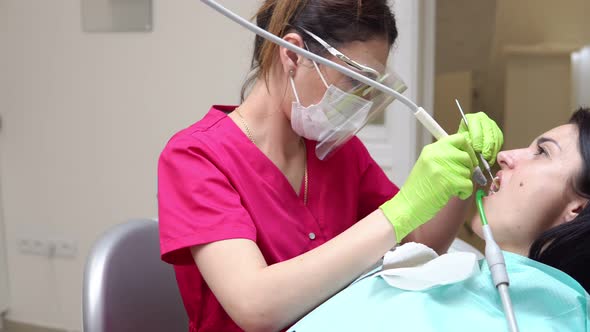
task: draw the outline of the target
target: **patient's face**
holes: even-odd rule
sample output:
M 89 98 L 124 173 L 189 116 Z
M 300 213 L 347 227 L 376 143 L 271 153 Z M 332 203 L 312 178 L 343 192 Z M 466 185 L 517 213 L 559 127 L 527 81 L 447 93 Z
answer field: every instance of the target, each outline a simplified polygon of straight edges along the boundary
M 528 147 L 520 149 L 499 152 L 497 160 L 501 168 L 497 175 L 500 179 L 499 188 L 495 194 L 487 196 L 484 200 L 484 209 L 495 239 L 503 249 L 526 255 L 531 244 L 542 232 L 565 221 L 565 215 L 566 206 L 575 196 L 572 187 L 572 181 L 582 166 L 582 161 L 578 146 L 578 130 L 576 126 L 567 124 L 553 129 L 541 135 Z M 481 238 L 481 224 L 478 213 L 472 221 L 472 227 Z

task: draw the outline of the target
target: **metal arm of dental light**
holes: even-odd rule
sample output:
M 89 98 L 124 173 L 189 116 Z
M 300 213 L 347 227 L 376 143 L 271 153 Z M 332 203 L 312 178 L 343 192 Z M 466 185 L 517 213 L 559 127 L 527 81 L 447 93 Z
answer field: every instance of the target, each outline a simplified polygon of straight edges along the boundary
M 317 55 L 290 43 L 259 27 L 229 10 L 213 0 L 200 0 L 204 3 L 223 15 L 259 36 L 283 47 L 317 63 L 322 64 L 391 96 L 396 98 L 412 110 L 414 115 L 420 122 L 433 136 L 437 140 L 448 135 L 444 130 L 423 108 L 418 106 L 412 101 L 400 93 L 382 84 L 323 57 Z M 480 172 L 473 177 L 482 186 L 486 184 L 488 180 Z

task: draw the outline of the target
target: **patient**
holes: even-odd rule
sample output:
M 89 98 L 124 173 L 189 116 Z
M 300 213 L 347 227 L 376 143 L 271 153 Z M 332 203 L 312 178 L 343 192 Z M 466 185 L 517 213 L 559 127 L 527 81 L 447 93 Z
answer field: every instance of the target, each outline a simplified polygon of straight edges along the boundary
M 522 331 L 590 331 L 589 309 L 590 269 L 590 208 L 587 203 L 590 197 L 590 109 L 580 109 L 572 115 L 570 122 L 542 134 L 526 148 L 501 152 L 497 159 L 501 169 L 497 174 L 497 185 L 492 188 L 496 193 L 484 198 L 484 209 L 496 241 L 503 250 L 510 279 L 510 292 L 517 321 Z M 389 286 L 381 277 L 368 277 L 353 284 L 327 301 L 296 324 L 290 331 L 507 331 L 507 325 L 498 293 L 493 285 L 487 263 L 480 261 L 481 271 L 467 280 L 422 291 L 408 291 Z M 471 222 L 475 232 L 481 236 L 480 217 L 476 214 Z

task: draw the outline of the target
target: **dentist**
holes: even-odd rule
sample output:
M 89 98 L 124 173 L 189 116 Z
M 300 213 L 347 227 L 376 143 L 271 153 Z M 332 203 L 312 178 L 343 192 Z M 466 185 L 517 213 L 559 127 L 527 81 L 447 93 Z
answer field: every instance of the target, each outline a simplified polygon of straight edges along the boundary
M 476 151 L 493 163 L 503 142 L 502 133 L 494 122 L 482 113 L 469 116 L 470 132 L 463 125 L 457 133 L 425 147 L 404 186 L 400 190 L 386 176 L 354 134 L 393 100 L 329 68 L 323 67 L 288 50 L 256 37 L 251 75 L 242 92 L 243 102 L 238 106 L 213 106 L 203 119 L 174 135 L 162 152 L 158 167 L 158 197 L 162 260 L 174 265 L 180 291 L 190 320 L 190 331 L 281 331 L 332 296 L 377 262 L 385 252 L 403 241 L 421 242 L 440 252 L 447 250 L 465 217 L 465 201 L 473 192 L 472 171 L 477 164 Z M 335 61 L 385 84 L 396 84 L 384 65 L 398 34 L 394 16 L 385 0 L 265 0 L 255 16 L 258 26 L 298 46 Z

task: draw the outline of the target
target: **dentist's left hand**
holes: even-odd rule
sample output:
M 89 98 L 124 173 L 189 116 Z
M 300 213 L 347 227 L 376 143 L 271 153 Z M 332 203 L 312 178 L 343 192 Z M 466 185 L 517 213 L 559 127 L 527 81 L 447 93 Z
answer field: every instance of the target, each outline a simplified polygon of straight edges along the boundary
M 462 134 L 469 139 L 475 152 L 481 153 L 491 166 L 495 163 L 497 155 L 501 148 L 504 141 L 502 132 L 494 120 L 490 119 L 486 114 L 482 112 L 466 114 L 468 125 L 467 127 L 463 121 L 461 121 L 457 134 Z

